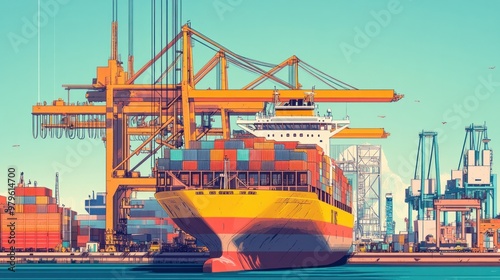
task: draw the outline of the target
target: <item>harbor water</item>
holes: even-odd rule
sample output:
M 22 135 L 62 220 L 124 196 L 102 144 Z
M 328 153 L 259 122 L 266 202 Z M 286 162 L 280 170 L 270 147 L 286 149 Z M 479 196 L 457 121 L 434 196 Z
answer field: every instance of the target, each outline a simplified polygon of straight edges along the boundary
M 102 279 L 131 280 L 160 279 L 272 279 L 295 280 L 320 279 L 348 279 L 352 280 L 363 279 L 491 279 L 500 279 L 500 266 L 404 266 L 360 265 L 348 265 L 329 267 L 284 270 L 219 273 L 210 274 L 203 273 L 201 265 L 186 265 L 182 264 L 172 265 L 134 265 L 82 264 L 18 264 L 15 272 L 8 271 L 8 265 L 2 265 L 0 271 L 0 279 L 38 279 L 42 280 L 65 279 L 87 279 L 98 280 Z

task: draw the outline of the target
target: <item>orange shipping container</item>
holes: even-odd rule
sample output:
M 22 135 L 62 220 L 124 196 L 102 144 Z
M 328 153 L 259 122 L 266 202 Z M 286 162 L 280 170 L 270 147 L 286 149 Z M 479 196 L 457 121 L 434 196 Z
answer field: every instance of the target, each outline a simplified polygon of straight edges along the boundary
M 262 160 L 266 161 L 270 161 L 275 160 L 275 151 L 273 150 L 262 150 Z
M 4 196 L 0 196 L 0 205 L 6 205 L 7 203 L 7 198 Z
M 290 170 L 297 171 L 307 170 L 307 163 L 305 161 L 297 160 L 292 160 L 289 162 L 290 168 Z
M 210 150 L 210 157 L 211 161 L 220 161 L 224 160 L 224 150 L 218 149 L 212 149 L 214 150 Z

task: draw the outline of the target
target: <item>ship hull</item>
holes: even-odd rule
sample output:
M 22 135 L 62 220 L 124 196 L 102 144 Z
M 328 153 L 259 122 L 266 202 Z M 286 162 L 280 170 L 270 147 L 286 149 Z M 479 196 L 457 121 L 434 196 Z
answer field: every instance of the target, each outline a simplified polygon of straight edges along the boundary
M 316 267 L 330 265 L 342 260 L 349 251 L 352 241 L 353 215 L 319 200 L 315 193 L 287 191 L 259 190 L 250 191 L 232 190 L 181 190 L 179 191 L 165 191 L 156 193 L 156 198 L 172 219 L 181 229 L 195 237 L 209 249 L 211 258 L 205 262 L 203 269 L 206 272 L 219 272 L 232 271 Z

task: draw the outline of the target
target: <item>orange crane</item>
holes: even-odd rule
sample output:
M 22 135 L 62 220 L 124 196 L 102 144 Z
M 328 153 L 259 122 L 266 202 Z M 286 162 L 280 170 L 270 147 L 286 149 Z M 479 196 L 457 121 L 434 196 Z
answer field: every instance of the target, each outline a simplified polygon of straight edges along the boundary
M 155 191 L 156 178 L 142 175 L 136 170 L 164 147 L 170 149 L 190 147 L 191 143 L 206 135 L 217 135 L 230 138 L 230 115 L 253 115 L 263 109 L 265 102 L 271 101 L 274 89 L 254 89 L 263 82 L 270 80 L 286 88 L 278 91 L 283 98 L 302 98 L 304 93 L 299 82 L 299 67 L 331 87 L 331 89 L 315 89 L 315 102 L 394 102 L 404 97 L 391 90 L 360 90 L 346 84 L 314 68 L 294 56 L 277 65 L 267 65 L 270 70 L 264 70 L 261 62 L 245 58 L 225 48 L 187 25 L 182 26 L 181 31 L 158 53 L 135 73 L 132 68 L 133 56 L 129 55 L 129 70 L 125 71 L 117 55 L 117 22 L 113 19 L 111 56 L 107 66 L 97 67 L 97 74 L 91 85 L 62 85 L 68 92 L 68 100 L 57 99 L 50 105 L 39 103 L 32 107 L 33 137 L 87 137 L 102 138 L 106 147 L 106 251 L 116 251 L 127 244 L 123 237 L 126 232 L 126 209 L 117 208 L 130 197 L 132 191 Z M 154 83 L 137 85 L 136 80 L 162 57 L 166 56 L 169 50 L 177 56 Z M 255 73 L 259 76 L 241 89 L 230 89 L 228 85 L 228 63 Z M 217 50 L 214 56 L 196 73 L 193 65 L 192 39 Z M 334 136 L 338 138 L 386 138 L 389 134 L 382 128 L 349 128 Z M 195 86 L 218 65 L 220 69 L 219 76 L 220 89 L 200 89 Z M 220 116 L 221 127 L 197 126 L 196 116 L 212 118 Z M 85 104 L 70 103 L 70 90 L 87 90 Z M 276 74 L 285 67 L 293 67 L 292 83 L 279 79 Z M 180 80 L 171 84 L 162 83 L 167 75 L 180 69 Z M 145 152 L 146 156 L 133 167 L 130 160 Z M 133 150 L 129 149 L 133 140 L 140 140 L 141 144 Z

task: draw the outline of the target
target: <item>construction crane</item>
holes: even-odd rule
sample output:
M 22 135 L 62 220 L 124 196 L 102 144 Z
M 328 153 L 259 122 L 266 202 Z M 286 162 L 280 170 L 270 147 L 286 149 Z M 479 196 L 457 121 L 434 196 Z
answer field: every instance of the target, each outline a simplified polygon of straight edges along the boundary
M 49 104 L 39 103 L 32 107 L 34 137 L 102 138 L 106 147 L 106 251 L 114 251 L 124 246 L 123 231 L 125 218 L 119 209 L 120 202 L 134 191 L 155 192 L 156 178 L 152 176 L 143 176 L 136 170 L 162 149 L 190 148 L 192 142 L 207 136 L 230 137 L 230 116 L 253 115 L 262 110 L 265 102 L 271 101 L 273 89 L 256 89 L 264 81 L 270 81 L 285 88 L 280 90 L 281 96 L 286 99 L 301 98 L 304 92 L 299 81 L 299 69 L 327 85 L 330 89 L 315 89 L 315 102 L 395 102 L 404 97 L 393 90 L 359 90 L 319 70 L 294 56 L 277 65 L 247 58 L 233 52 L 187 25 L 180 27 L 178 13 L 180 8 L 178 0 L 166 2 L 171 4 L 173 37 L 167 44 L 136 72 L 133 68 L 133 54 L 129 43 L 129 70 L 124 69 L 117 53 L 118 49 L 116 11 L 114 5 L 113 10 L 111 55 L 106 66 L 97 67 L 97 74 L 90 85 L 62 85 L 68 92 L 68 100 L 58 99 Z M 334 136 L 338 138 L 385 138 L 389 134 L 382 128 L 349 128 Z M 229 64 L 256 74 L 256 78 L 243 87 L 238 89 L 229 87 L 228 70 Z M 193 66 L 193 41 L 214 50 L 215 54 L 197 72 Z M 149 70 L 154 73 L 159 60 L 165 58 L 171 55 L 170 63 L 155 76 L 153 82 L 145 84 L 135 83 Z M 213 89 L 198 89 L 198 85 L 213 69 L 217 69 L 217 86 Z M 85 96 L 87 101 L 82 104 L 70 102 L 70 93 L 75 90 L 87 90 Z M 289 68 L 291 75 L 288 82 L 275 75 L 285 68 Z M 218 117 L 222 127 L 214 127 L 212 120 Z M 196 121 L 198 116 L 207 122 L 199 127 Z M 141 143 L 134 149 L 130 149 L 132 141 Z M 138 159 L 139 163 L 132 165 L 131 158 Z M 133 10 L 129 2 L 129 14 Z

